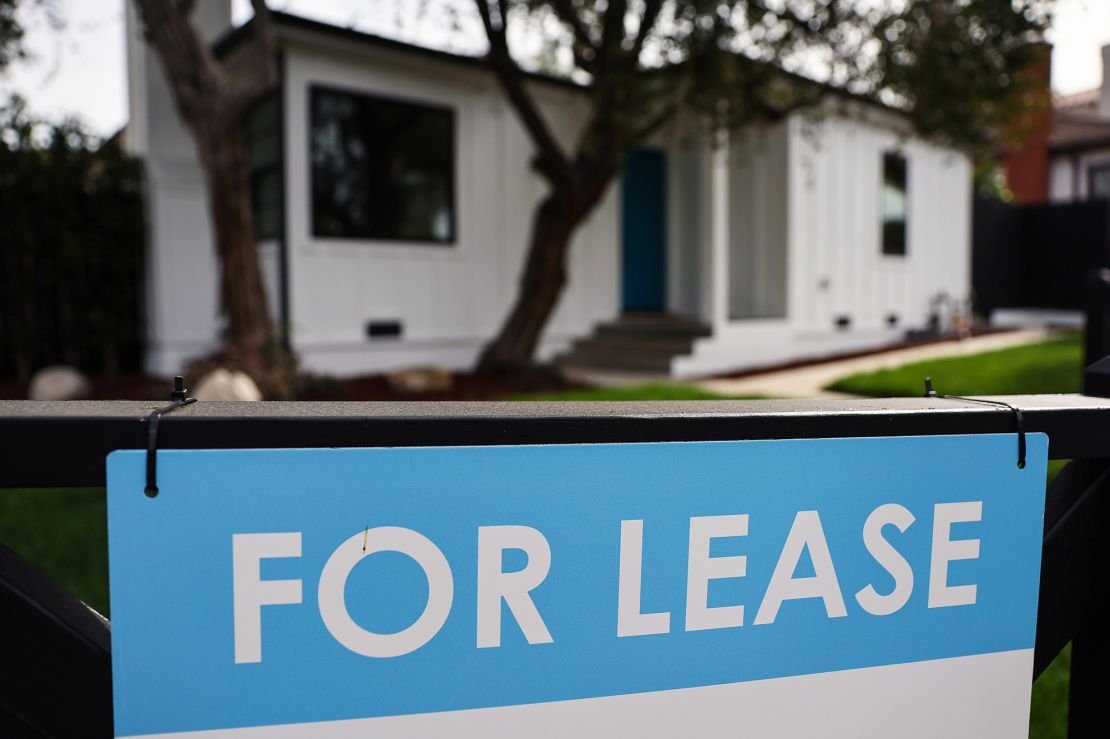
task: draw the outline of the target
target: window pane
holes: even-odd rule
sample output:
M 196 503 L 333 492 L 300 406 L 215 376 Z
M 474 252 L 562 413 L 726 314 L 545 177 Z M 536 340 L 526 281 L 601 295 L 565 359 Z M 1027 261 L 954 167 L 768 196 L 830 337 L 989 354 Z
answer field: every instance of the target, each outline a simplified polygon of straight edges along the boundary
M 449 242 L 454 240 L 454 114 L 450 110 L 321 89 L 312 90 L 311 146 L 313 233 L 319 236 L 373 239 L 392 239 Z
M 906 255 L 907 214 L 908 210 L 907 197 L 908 165 L 906 158 L 900 154 L 888 152 L 883 155 L 882 216 L 882 253 L 886 255 Z
M 252 210 L 257 239 L 275 238 L 280 235 L 282 220 L 280 149 L 279 124 L 278 92 L 270 95 L 252 109 L 246 117 L 243 134 L 251 174 Z
M 252 168 L 256 168 L 268 166 L 277 163 L 279 151 L 277 135 L 253 138 L 249 141 L 248 148 L 248 155 Z
M 255 225 L 258 238 L 263 239 L 279 236 L 281 209 L 281 179 L 280 172 L 276 167 L 260 173 L 252 178 L 252 191 Z
M 1102 166 L 1092 167 L 1089 171 L 1089 199 L 1106 199 L 1110 198 L 1110 165 L 1100 165 Z

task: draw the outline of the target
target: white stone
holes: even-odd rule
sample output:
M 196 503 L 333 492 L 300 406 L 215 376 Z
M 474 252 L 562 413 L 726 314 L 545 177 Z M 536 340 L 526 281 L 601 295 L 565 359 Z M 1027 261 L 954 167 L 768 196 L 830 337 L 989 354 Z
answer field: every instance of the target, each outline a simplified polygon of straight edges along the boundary
M 449 391 L 453 385 L 453 376 L 450 371 L 439 367 L 415 367 L 396 371 L 386 374 L 385 379 L 390 389 L 400 394 L 409 395 Z
M 78 370 L 70 366 L 56 365 L 41 369 L 32 376 L 28 394 L 30 400 L 68 400 L 83 399 L 91 396 L 92 386 L 90 380 Z
M 229 370 L 225 368 L 218 368 L 201 377 L 191 395 L 199 400 L 214 400 L 255 401 L 262 400 L 262 394 L 255 382 L 245 372 Z

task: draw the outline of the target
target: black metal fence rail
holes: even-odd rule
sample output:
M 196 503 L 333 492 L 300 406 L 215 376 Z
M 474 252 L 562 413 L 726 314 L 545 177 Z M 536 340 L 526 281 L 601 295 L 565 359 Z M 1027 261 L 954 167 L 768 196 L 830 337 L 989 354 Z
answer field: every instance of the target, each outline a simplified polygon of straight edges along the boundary
M 950 398 L 871 399 L 651 402 L 359 403 L 262 403 L 200 402 L 176 409 L 159 422 L 159 449 L 411 446 L 604 443 L 1016 433 L 1014 411 Z M 1110 642 L 1105 635 L 1110 538 L 1104 534 L 1110 500 L 1110 399 L 1076 395 L 996 396 L 1022 412 L 1025 433 L 1047 433 L 1050 458 L 1072 460 L 1047 491 L 1034 673 L 1038 676 L 1069 641 L 1074 641 L 1069 724 L 1070 737 L 1110 736 L 1110 718 L 1101 705 L 1101 677 L 1110 658 Z M 19 735 L 67 736 L 111 733 L 109 626 L 0 544 L 0 653 L 6 656 L 0 671 L 0 735 L 9 727 Z M 105 457 L 111 450 L 147 448 L 147 418 L 163 404 L 155 402 L 66 402 L 0 401 L 0 487 L 100 486 L 105 483 Z
M 1014 416 L 1009 410 L 964 401 L 933 398 L 875 399 L 591 402 L 199 402 L 179 409 L 160 420 L 159 448 L 267 448 L 601 443 L 1002 433 L 1015 431 Z M 147 446 L 146 417 L 164 403 L 131 401 L 38 402 L 32 401 L 0 401 L 0 487 L 100 486 L 105 482 L 105 456 L 115 449 L 143 449 Z M 1065 395 L 996 396 L 1022 411 L 1025 431 L 1048 433 L 1052 459 L 1110 458 L 1110 399 Z

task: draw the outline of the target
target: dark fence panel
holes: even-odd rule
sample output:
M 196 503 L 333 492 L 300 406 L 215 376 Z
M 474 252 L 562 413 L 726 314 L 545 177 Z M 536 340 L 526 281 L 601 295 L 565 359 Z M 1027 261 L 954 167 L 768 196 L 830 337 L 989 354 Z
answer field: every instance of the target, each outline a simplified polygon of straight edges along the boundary
M 973 210 L 973 225 L 972 276 L 975 310 L 987 315 L 993 308 L 1020 305 L 1023 298 L 1024 278 L 1022 274 L 1023 251 L 1017 215 L 1020 211 L 994 198 L 976 198 Z
M 1026 246 L 1025 283 L 1035 307 L 1055 307 L 1079 310 L 1083 308 L 1083 281 L 1091 270 L 1110 265 L 1110 218 L 1107 201 L 1099 200 L 1072 204 L 1028 206 L 1021 209 L 1021 231 Z
M 0 611 L 3 615 L 0 640 L 0 737 L 81 737 L 112 736 L 113 712 L 111 676 L 111 644 L 110 623 L 5 546 L 0 543 Z
M 977 198 L 974 205 L 972 278 L 976 310 L 984 315 L 997 308 L 1045 308 L 1083 310 L 1083 278 L 1093 269 L 1110 266 L 1110 202 L 1102 200 L 1063 204 L 1011 206 L 991 198 Z
M 145 226 L 140 165 L 110 142 L 99 148 L 74 132 L 59 128 L 47 144 L 36 144 L 29 132 L 23 140 L 0 142 L 0 335 L 0 376 L 25 380 L 33 370 L 52 364 L 71 364 L 89 372 L 135 371 L 141 367 L 142 283 Z M 0 121 L 0 128 L 7 132 L 17 129 Z

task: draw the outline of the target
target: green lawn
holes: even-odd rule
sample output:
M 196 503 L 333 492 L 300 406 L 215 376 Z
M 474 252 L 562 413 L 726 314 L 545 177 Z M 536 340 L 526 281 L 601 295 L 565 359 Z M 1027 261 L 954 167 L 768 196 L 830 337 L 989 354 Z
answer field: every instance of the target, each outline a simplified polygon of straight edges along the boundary
M 108 616 L 107 531 L 104 489 L 45 489 L 41 490 L 0 490 L 0 542 L 31 562 L 102 614 Z
M 1067 739 L 1068 693 L 1071 650 L 1070 643 L 1057 657 L 1034 684 L 1033 689 L 1029 739 Z
M 974 355 L 931 360 L 909 364 L 900 367 L 848 376 L 828 386 L 827 390 L 874 397 L 922 396 L 924 377 L 931 376 L 937 393 L 953 395 L 992 395 L 1078 392 L 1080 388 L 1082 360 L 1082 341 L 1079 334 L 1070 334 L 1049 341 Z
M 531 394 L 516 396 L 512 400 L 618 401 L 647 400 L 713 400 L 717 399 L 756 396 L 725 396 L 691 386 L 671 383 L 651 383 L 625 387 L 613 387 Z

